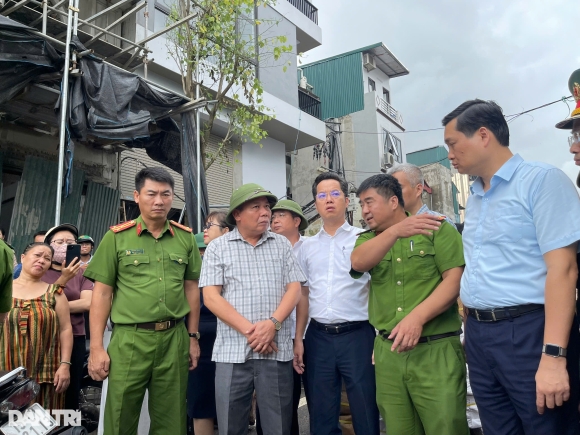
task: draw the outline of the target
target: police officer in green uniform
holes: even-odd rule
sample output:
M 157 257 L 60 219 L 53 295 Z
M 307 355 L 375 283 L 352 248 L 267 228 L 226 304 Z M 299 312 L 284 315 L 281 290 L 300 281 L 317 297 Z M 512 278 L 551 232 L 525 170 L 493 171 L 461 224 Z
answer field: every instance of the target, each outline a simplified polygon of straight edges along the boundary
M 90 312 L 90 346 L 89 373 L 94 380 L 109 379 L 104 418 L 104 434 L 109 435 L 136 435 L 144 394 L 147 389 L 149 394 L 150 435 L 186 434 L 186 392 L 188 371 L 196 368 L 199 355 L 199 295 L 198 282 L 201 265 L 201 258 L 191 229 L 166 219 L 173 200 L 174 180 L 168 172 L 161 168 L 145 168 L 136 175 L 134 198 L 142 214 L 136 219 L 113 227 L 106 233 L 84 275 L 95 282 Z M 103 346 L 102 339 L 109 313 L 115 326 L 107 352 Z M 188 325 L 183 319 L 189 312 Z
M 352 267 L 351 276 L 356 278 L 368 271 L 371 276 L 371 290 L 369 296 L 369 321 L 380 332 L 374 344 L 374 355 L 377 391 L 377 404 L 387 426 L 387 432 L 399 435 L 467 435 L 469 431 L 466 416 L 466 364 L 460 338 L 461 322 L 458 312 L 457 301 L 464 262 L 461 236 L 443 217 L 426 214 L 411 216 L 405 214 L 401 186 L 392 175 L 380 174 L 370 177 L 361 184 L 357 193 L 361 202 L 363 215 L 371 230 L 360 235 L 351 256 Z

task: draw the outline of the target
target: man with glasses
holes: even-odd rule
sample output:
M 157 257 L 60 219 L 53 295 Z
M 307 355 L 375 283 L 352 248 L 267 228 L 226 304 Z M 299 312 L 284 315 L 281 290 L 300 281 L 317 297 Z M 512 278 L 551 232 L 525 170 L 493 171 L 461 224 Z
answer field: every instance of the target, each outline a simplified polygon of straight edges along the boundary
M 469 367 L 470 383 L 478 406 L 484 433 L 488 435 L 513 434 L 546 434 L 579 435 L 578 397 L 580 337 L 575 311 L 577 270 L 576 257 L 580 232 L 580 202 L 576 190 L 568 177 L 559 169 L 544 163 L 526 161 L 509 150 L 509 128 L 501 109 L 495 102 L 476 99 L 464 102 L 443 118 L 445 141 L 449 148 L 448 158 L 459 173 L 476 176 L 467 204 L 463 241 L 466 267 L 461 279 L 460 294 L 466 316 L 465 350 Z
M 236 229 L 212 241 L 206 249 L 200 281 L 205 305 L 219 318 L 212 359 L 216 362 L 216 405 L 220 435 L 239 435 L 247 433 L 252 394 L 255 389 L 264 433 L 270 435 L 289 435 L 291 427 L 293 374 L 292 369 L 293 356 L 290 315 L 300 298 L 301 284 L 305 279 L 288 240 L 282 236 L 268 231 L 271 217 L 271 207 L 277 203 L 277 197 L 257 184 L 245 184 L 233 192 L 226 221 Z
M 369 274 L 365 273 L 358 281 L 350 276 L 350 257 L 360 230 L 348 224 L 345 219 L 348 202 L 348 186 L 345 180 L 333 173 L 323 173 L 315 179 L 312 190 L 317 210 L 323 220 L 323 226 L 319 233 L 303 242 L 301 257 L 301 265 L 307 277 L 307 283 L 303 298 L 305 302 L 298 305 L 295 347 L 295 369 L 304 376 L 310 415 L 311 435 L 341 435 L 339 420 L 342 382 L 344 381 L 351 411 L 354 430 L 356 434 L 379 435 L 379 414 L 376 402 L 375 377 L 372 356 L 375 331 L 368 321 Z M 304 341 L 302 340 L 309 315 L 311 319 Z

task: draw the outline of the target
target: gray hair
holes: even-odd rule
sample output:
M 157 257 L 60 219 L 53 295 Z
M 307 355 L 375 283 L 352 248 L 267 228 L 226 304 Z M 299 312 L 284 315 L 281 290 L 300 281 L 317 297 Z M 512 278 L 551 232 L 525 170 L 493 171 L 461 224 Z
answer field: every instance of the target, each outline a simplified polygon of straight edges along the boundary
M 409 182 L 413 187 L 419 184 L 424 187 L 424 177 L 421 170 L 418 166 L 412 164 L 406 163 L 402 163 L 389 169 L 388 172 L 389 175 L 394 175 L 395 173 L 402 172 L 406 175 Z

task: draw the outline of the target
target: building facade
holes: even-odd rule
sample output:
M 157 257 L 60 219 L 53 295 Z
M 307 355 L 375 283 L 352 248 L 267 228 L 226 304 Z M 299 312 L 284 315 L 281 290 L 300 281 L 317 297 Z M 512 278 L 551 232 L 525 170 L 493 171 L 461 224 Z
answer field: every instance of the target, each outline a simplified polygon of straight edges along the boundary
M 240 142 L 226 150 L 226 158 L 212 165 L 207 172 L 208 192 L 211 207 L 222 208 L 228 205 L 231 192 L 242 183 L 257 182 L 281 197 L 287 194 L 288 180 L 286 175 L 287 153 L 324 141 L 326 133 L 324 123 L 311 113 L 311 101 L 301 102 L 296 76 L 297 72 L 297 53 L 306 52 L 322 43 L 322 32 L 317 23 L 317 9 L 307 0 L 281 0 L 274 6 L 256 8 L 256 18 L 277 23 L 269 31 L 285 36 L 292 49 L 276 67 L 265 62 L 256 66 L 264 88 L 264 104 L 276 116 L 262 126 L 269 136 L 259 144 Z M 35 231 L 48 229 L 54 224 L 57 184 L 59 123 L 55 106 L 61 94 L 58 80 L 49 84 L 33 83 L 14 99 L 0 106 L 0 149 L 2 192 L 2 206 L 0 210 L 0 225 L 7 230 L 9 239 L 19 251 Z M 147 78 L 148 83 L 178 95 L 184 94 L 177 64 L 168 54 L 166 35 L 160 33 L 167 27 L 167 14 L 174 0 L 97 0 L 79 3 L 78 39 L 89 46 L 95 54 L 111 64 Z M 74 170 L 72 196 L 63 199 L 61 220 L 79 225 L 81 233 L 90 233 L 98 242 L 110 224 L 135 216 L 135 205 L 132 201 L 133 177 L 142 166 L 161 165 L 148 156 L 144 149 L 117 141 L 107 145 L 80 141 L 74 145 L 74 156 L 70 156 Z M 44 33 L 52 45 L 61 49 L 67 33 L 68 2 L 48 2 L 48 14 L 43 14 L 42 7 L 33 3 L 5 0 L 0 3 L 0 14 L 28 26 L 43 28 L 43 15 L 47 24 Z M 172 172 L 177 181 L 176 196 L 171 217 L 178 218 L 183 206 L 183 180 L 178 173 Z M 215 125 L 208 148 L 214 147 L 227 124 L 227 119 L 220 119 Z M 144 47 L 148 50 L 146 74 L 141 51 Z M 152 34 L 157 37 L 144 42 Z
M 299 70 L 298 78 L 300 85 L 321 99 L 321 118 L 327 122 L 327 142 L 317 147 L 299 150 L 291 155 L 292 195 L 302 206 L 312 199 L 311 184 L 320 171 L 330 170 L 344 174 L 354 192 L 362 181 L 371 175 L 383 172 L 398 162 L 404 162 L 403 145 L 399 133 L 404 131 L 402 114 L 391 104 L 390 79 L 409 74 L 408 70 L 382 42 L 371 45 L 302 66 Z

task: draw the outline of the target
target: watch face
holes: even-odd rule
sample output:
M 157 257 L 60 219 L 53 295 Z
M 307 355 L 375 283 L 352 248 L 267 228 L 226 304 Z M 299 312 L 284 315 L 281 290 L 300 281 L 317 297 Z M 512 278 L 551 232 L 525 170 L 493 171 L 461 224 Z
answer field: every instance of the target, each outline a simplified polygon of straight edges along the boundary
M 559 356 L 560 354 L 560 349 L 558 346 L 549 344 L 546 344 L 545 347 L 544 353 L 550 356 Z

